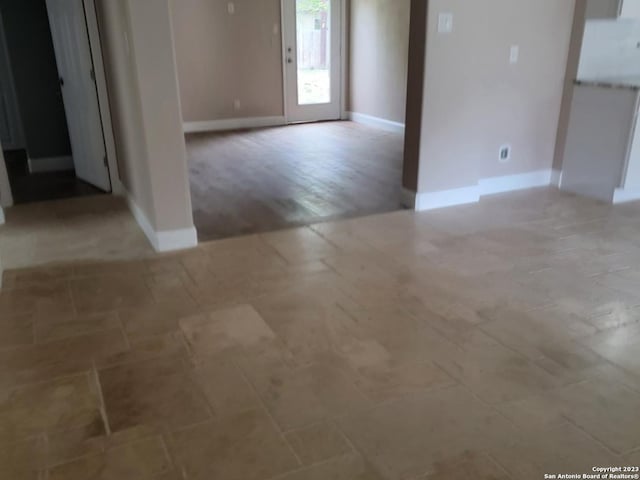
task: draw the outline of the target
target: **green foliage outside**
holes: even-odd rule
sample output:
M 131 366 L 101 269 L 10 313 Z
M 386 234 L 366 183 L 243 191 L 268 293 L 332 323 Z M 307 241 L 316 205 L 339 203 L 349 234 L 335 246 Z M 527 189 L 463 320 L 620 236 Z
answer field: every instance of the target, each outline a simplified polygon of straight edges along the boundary
M 328 11 L 328 0 L 297 0 L 297 11 L 302 13 L 319 14 L 317 13 Z

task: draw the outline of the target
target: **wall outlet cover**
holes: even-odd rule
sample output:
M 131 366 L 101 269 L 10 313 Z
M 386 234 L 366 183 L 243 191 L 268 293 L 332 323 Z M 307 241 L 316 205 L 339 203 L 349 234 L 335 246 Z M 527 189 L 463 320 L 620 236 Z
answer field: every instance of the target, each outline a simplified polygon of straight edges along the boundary
M 502 163 L 508 163 L 511 159 L 511 155 L 512 147 L 509 145 L 504 145 L 500 147 L 499 154 L 499 162 Z

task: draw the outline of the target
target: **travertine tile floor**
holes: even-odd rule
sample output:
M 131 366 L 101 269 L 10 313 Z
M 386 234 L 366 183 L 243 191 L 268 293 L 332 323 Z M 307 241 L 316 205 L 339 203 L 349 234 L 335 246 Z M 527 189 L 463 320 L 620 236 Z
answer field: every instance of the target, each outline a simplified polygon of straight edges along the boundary
M 153 255 L 154 251 L 131 214 L 125 200 L 121 197 L 109 195 L 96 195 L 77 198 L 17 205 L 5 210 L 7 224 L 0 226 L 0 259 L 4 269 L 24 268 L 71 260 L 108 260 L 137 258 Z
M 545 189 L 488 199 L 474 205 L 421 214 L 401 212 L 207 244 L 190 252 L 152 259 L 98 264 L 74 264 L 4 274 L 7 288 L 0 294 L 0 479 L 273 480 L 542 479 L 544 473 L 589 473 L 593 467 L 640 464 L 640 204 L 614 208 Z

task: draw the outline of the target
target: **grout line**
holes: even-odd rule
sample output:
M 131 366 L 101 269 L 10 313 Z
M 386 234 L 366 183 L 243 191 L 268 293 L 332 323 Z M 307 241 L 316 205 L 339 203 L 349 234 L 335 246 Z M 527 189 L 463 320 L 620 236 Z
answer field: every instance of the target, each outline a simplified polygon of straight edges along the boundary
M 215 404 L 209 401 L 208 396 L 204 392 L 202 388 L 198 383 L 196 379 L 195 365 L 190 363 L 191 359 L 189 358 L 185 358 L 181 355 L 180 361 L 183 374 L 192 387 L 198 394 L 204 404 L 209 415 L 209 420 L 216 420 L 217 418 Z
M 76 462 L 83 459 L 100 455 L 103 455 L 105 451 L 106 451 L 104 447 L 101 447 L 100 451 L 92 452 L 77 456 L 70 457 L 52 464 L 48 465 L 49 470 L 56 468 L 60 466 L 65 465 Z M 131 442 L 134 443 L 136 442 Z
M 66 280 L 67 288 L 71 302 L 75 316 L 77 317 L 79 315 L 77 306 L 77 302 L 75 297 L 73 293 L 73 289 L 71 285 L 71 280 L 69 279 L 70 280 Z
M 613 450 L 613 449 L 608 446 L 602 441 L 592 435 L 581 427 L 565 414 L 561 414 L 562 418 L 564 418 L 569 425 L 573 427 L 606 451 L 619 458 L 622 454 Z
M 327 459 L 307 465 L 302 465 L 298 468 L 270 477 L 265 480 L 276 480 L 284 478 L 294 474 L 304 472 L 336 461 L 343 458 L 346 458 L 355 454 L 352 452 L 348 452 L 350 453 L 341 454 L 328 459 Z
M 100 404 L 100 410 L 105 429 L 106 436 L 108 437 L 112 434 L 109 423 L 108 419 L 108 415 L 106 410 L 106 406 L 97 368 L 94 360 L 92 363 L 92 369 L 90 375 L 92 375 L 94 379 L 98 392 Z
M 623 456 L 634 455 L 632 454 L 640 453 L 640 447 L 634 447 L 634 448 L 624 453 L 623 452 Z
M 203 420 L 198 421 L 177 427 L 171 429 L 169 433 L 173 435 L 174 433 L 178 433 L 207 424 L 213 424 L 219 422 L 221 418 L 214 418 L 210 417 Z M 253 409 L 248 409 L 240 413 L 248 412 Z
M 509 470 L 504 466 L 490 453 L 485 453 L 486 457 L 492 462 L 501 470 L 502 470 L 509 479 L 513 479 L 515 478 L 512 474 L 510 470 Z
M 45 450 L 45 455 L 43 460 L 44 464 L 42 465 L 42 469 L 40 470 L 39 477 L 42 477 L 43 480 L 48 480 L 49 476 L 49 461 L 50 449 L 49 434 L 50 433 L 46 432 L 42 434 L 44 442 Z
M 241 376 L 251 389 L 256 397 L 262 408 L 268 417 L 279 434 L 282 440 L 287 446 L 289 450 L 300 466 L 303 466 L 304 464 L 301 459 L 288 440 L 287 440 L 283 430 L 277 422 L 269 411 L 266 405 L 253 384 L 249 380 L 246 376 L 242 369 L 237 366 L 235 361 L 231 360 L 234 366 Z
M 21 383 L 0 388 L 0 393 L 7 393 L 26 388 L 35 386 L 48 384 L 62 380 L 70 379 L 76 377 L 85 376 L 92 369 L 86 368 L 81 370 L 74 372 L 45 379 L 31 382 Z
M 124 341 L 127 350 L 130 351 L 132 350 L 130 340 L 126 332 L 122 318 L 119 311 L 115 311 L 116 318 L 117 318 Z
M 177 463 L 174 458 L 169 449 L 165 439 L 164 433 L 160 433 L 162 434 L 159 434 L 160 439 L 164 452 L 171 466 L 160 473 L 163 473 L 178 466 Z

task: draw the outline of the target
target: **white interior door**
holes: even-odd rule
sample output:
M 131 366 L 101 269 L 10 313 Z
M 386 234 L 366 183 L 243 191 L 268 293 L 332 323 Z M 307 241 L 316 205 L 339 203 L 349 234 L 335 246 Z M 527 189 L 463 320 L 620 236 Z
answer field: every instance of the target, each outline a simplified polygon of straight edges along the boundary
M 341 109 L 341 0 L 283 0 L 284 40 L 284 51 L 287 117 L 289 123 L 340 119 Z
M 9 150 L 20 149 L 25 147 L 22 127 L 10 60 L 4 32 L 4 25 L 1 13 L 0 14 L 0 139 L 3 150 Z
M 62 91 L 75 169 L 77 177 L 105 191 L 111 190 L 104 138 L 102 126 L 84 7 L 82 0 L 47 0 L 47 7 L 59 74 L 61 79 Z

